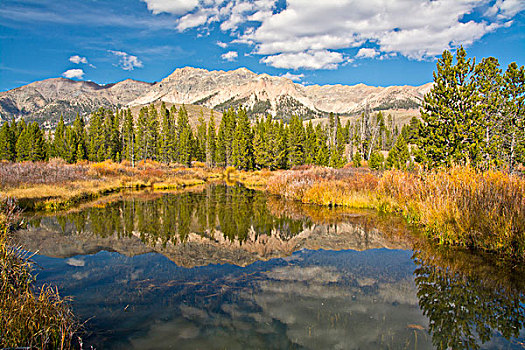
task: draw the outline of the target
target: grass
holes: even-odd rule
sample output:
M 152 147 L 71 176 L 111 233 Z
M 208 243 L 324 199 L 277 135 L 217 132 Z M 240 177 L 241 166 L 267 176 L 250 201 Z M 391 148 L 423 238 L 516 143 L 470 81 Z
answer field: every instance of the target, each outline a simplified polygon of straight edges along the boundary
M 14 247 L 9 237 L 9 233 L 16 219 L 16 212 L 14 208 L 14 202 L 9 200 L 2 203 L 0 218 L 0 348 L 13 348 L 66 349 L 72 348 L 78 339 L 77 334 L 80 327 L 65 299 L 61 298 L 57 290 L 49 285 L 36 289 L 34 285 L 33 265 L 28 255 L 19 247 Z
M 4 162 L 0 163 L 0 195 L 17 198 L 21 207 L 27 210 L 46 211 L 55 211 L 68 209 L 86 201 L 94 200 L 100 197 L 126 189 L 150 188 L 155 189 L 178 189 L 190 186 L 200 185 L 223 177 L 222 169 L 210 169 L 197 162 L 193 168 L 186 168 L 177 164 L 168 166 L 158 162 L 148 160 L 139 162 L 133 168 L 129 162 L 116 163 L 109 161 L 95 163 L 67 164 L 60 160 L 54 159 L 47 163 L 43 162 L 32 162 L 14 163 Z
M 525 258 L 525 178 L 496 171 L 477 172 L 469 167 L 458 167 L 434 171 L 414 173 L 393 170 L 382 173 L 373 172 L 366 169 L 336 169 L 313 167 L 302 170 L 283 172 L 268 181 L 267 188 L 269 192 L 306 203 L 331 206 L 344 206 L 356 208 L 370 208 L 385 212 L 399 213 L 411 223 L 421 226 L 427 235 L 441 244 L 462 246 L 497 253 L 519 259 Z

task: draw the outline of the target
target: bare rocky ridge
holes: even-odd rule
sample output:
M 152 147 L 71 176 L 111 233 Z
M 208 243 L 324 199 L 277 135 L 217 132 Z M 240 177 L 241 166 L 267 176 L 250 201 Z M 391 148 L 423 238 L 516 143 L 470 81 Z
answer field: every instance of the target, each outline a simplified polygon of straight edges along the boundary
M 2 121 L 23 117 L 26 121 L 36 121 L 45 126 L 54 126 L 62 113 L 66 122 L 74 119 L 77 113 L 87 115 L 101 107 L 112 108 L 118 108 L 126 106 L 129 102 L 146 92 L 154 84 L 128 79 L 117 83 L 102 86 L 92 82 L 78 81 L 62 78 L 54 78 L 32 83 L 15 89 L 0 93 L 0 117 Z
M 187 67 L 177 69 L 161 81 L 153 84 L 129 79 L 115 84 L 101 85 L 91 82 L 80 82 L 62 78 L 48 79 L 0 93 L 0 120 L 23 117 L 29 121 L 35 120 L 43 124 L 53 126 L 62 113 L 66 120 L 72 120 L 77 113 L 88 115 L 100 107 L 113 108 L 138 107 L 152 103 L 164 102 L 178 105 L 183 104 L 200 106 L 221 111 L 230 108 L 246 107 L 251 116 L 260 116 L 268 113 L 284 117 L 295 114 L 310 118 L 322 117 L 331 112 L 349 116 L 360 114 L 367 107 L 372 111 L 394 111 L 398 114 L 417 115 L 421 99 L 431 89 L 431 83 L 416 87 L 404 86 L 377 87 L 358 84 L 353 86 L 337 85 L 320 85 L 303 86 L 286 78 L 254 73 L 244 68 L 231 71 L 210 71 L 203 69 Z

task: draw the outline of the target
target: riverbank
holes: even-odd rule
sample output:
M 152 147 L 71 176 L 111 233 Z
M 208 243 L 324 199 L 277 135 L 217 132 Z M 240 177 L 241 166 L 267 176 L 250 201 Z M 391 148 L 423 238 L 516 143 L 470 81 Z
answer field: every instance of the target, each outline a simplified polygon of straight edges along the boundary
M 32 263 L 28 254 L 11 243 L 10 230 L 16 223 L 17 210 L 13 201 L 8 200 L 0 203 L 0 325 L 0 348 L 49 349 L 70 349 L 79 338 L 77 333 L 80 327 L 65 299 L 60 296 L 57 289 L 50 286 L 44 286 L 38 289 L 34 285 L 35 277 Z
M 344 206 L 375 209 L 379 211 L 400 214 L 410 223 L 420 226 L 429 237 L 440 244 L 461 246 L 495 253 L 520 260 L 525 258 L 525 179 L 519 176 L 506 174 L 498 171 L 477 172 L 467 167 L 462 167 L 417 173 L 392 170 L 381 173 L 360 169 L 334 169 L 313 167 L 303 170 L 284 172 L 270 179 L 267 186 L 268 192 L 306 203 L 333 206 Z
M 402 215 L 409 223 L 420 226 L 427 236 L 440 244 L 463 246 L 519 259 L 525 259 L 525 181 L 522 177 L 497 171 L 477 172 L 467 166 L 433 171 L 410 172 L 393 170 L 381 172 L 363 168 L 351 168 L 337 169 L 304 166 L 298 169 L 283 171 L 240 171 L 233 168 L 206 168 L 203 164 L 195 163 L 193 167 L 170 166 L 151 161 L 137 163 L 135 167 L 126 162 L 120 163 L 106 162 L 69 165 L 59 161 L 51 161 L 47 163 L 0 163 L 1 196 L 16 197 L 25 210 L 48 211 L 64 210 L 107 195 L 127 189 L 150 188 L 155 190 L 178 189 L 219 181 L 230 183 L 240 182 L 247 187 L 268 191 L 273 194 L 304 203 L 326 206 L 340 206 L 363 209 L 370 209 Z

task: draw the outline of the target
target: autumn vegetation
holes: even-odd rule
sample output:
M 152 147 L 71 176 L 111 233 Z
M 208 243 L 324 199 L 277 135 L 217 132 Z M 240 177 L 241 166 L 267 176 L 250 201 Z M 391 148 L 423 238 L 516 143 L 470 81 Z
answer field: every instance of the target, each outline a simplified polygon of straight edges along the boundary
M 13 200 L 4 200 L 0 205 L 0 344 L 0 348 L 20 348 L 57 349 L 68 349 L 79 342 L 78 333 L 80 325 L 74 316 L 68 304 L 66 299 L 62 298 L 56 289 L 50 286 L 36 287 L 33 271 L 35 267 L 30 258 L 29 254 L 13 244 L 9 234 L 12 229 L 16 228 L 19 212 Z

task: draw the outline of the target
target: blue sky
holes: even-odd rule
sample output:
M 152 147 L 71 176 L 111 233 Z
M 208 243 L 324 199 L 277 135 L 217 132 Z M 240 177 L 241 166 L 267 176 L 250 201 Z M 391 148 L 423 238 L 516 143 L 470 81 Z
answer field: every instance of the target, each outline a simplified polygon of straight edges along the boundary
M 191 66 L 213 70 L 229 70 L 244 66 L 255 72 L 286 76 L 304 84 L 319 84 L 418 85 L 431 81 L 436 59 L 443 50 L 465 45 L 469 56 L 498 58 L 503 67 L 514 61 L 521 65 L 525 64 L 525 1 L 521 0 L 282 0 L 60 0 L 2 0 L 0 4 L 0 92 L 39 80 L 62 76 L 105 84 L 129 78 L 151 82 L 161 80 L 178 67 Z

